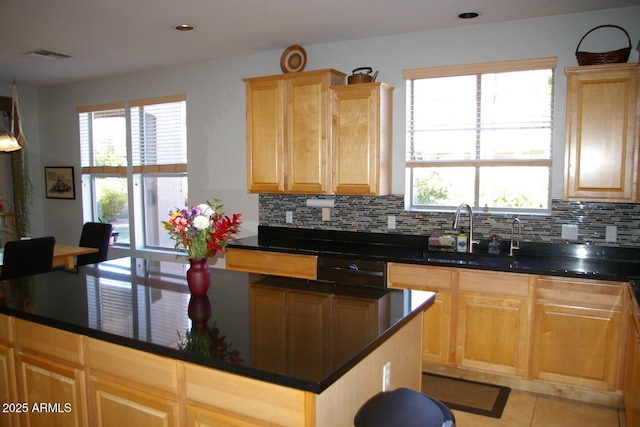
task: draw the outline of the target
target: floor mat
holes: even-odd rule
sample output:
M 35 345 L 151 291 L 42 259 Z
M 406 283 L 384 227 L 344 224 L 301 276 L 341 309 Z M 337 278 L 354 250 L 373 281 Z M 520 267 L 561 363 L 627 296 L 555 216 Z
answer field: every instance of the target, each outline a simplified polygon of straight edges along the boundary
M 500 418 L 507 401 L 511 388 L 500 386 L 447 377 L 434 374 L 423 373 L 422 380 L 422 392 L 439 400 L 451 409 L 453 409 L 495 418 Z

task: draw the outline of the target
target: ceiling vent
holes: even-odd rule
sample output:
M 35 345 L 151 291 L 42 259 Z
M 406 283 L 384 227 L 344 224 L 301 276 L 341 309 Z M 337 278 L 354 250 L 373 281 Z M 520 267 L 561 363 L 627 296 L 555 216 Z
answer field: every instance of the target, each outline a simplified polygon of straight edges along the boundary
M 36 57 L 40 57 L 52 60 L 55 60 L 68 58 L 71 56 L 64 54 L 44 49 L 40 50 L 30 51 L 26 53 L 27 55 Z

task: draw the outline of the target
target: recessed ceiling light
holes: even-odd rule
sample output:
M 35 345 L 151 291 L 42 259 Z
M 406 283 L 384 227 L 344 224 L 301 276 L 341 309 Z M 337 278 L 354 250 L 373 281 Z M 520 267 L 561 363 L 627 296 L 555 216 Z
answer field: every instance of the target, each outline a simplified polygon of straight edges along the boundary
M 469 12 L 464 12 L 459 14 L 458 17 L 461 19 L 471 19 L 475 18 L 479 16 L 479 12 L 471 11 Z
M 190 31 L 195 29 L 195 26 L 188 24 L 181 24 L 174 26 L 174 28 L 179 31 Z

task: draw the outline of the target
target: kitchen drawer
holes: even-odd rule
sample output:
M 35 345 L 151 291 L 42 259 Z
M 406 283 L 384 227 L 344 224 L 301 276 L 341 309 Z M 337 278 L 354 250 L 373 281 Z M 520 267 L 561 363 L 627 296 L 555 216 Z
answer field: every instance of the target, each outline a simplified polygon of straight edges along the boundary
M 528 292 L 530 276 L 525 274 L 472 270 L 459 269 L 458 278 L 458 285 L 460 292 L 468 292 L 490 294 L 515 297 L 520 299 L 524 299 L 528 298 Z
M 395 288 L 425 290 L 442 290 L 451 289 L 454 278 L 456 273 L 455 269 L 444 267 L 435 267 L 411 264 L 388 263 L 387 267 L 388 281 L 388 287 Z
M 608 310 L 621 310 L 622 306 L 623 293 L 626 283 L 620 282 L 590 280 L 543 276 L 538 278 L 536 285 L 535 298 L 537 302 L 552 302 L 566 304 L 576 307 L 584 307 Z
M 43 355 L 79 365 L 84 365 L 84 356 L 82 343 L 84 338 L 80 335 L 54 328 L 30 322 L 20 319 L 15 319 L 15 345 L 20 350 L 26 350 L 33 353 L 39 353 Z
M 227 269 L 257 273 L 316 280 L 317 275 L 317 256 L 276 252 L 231 248 L 227 248 L 225 258 Z
M 127 381 L 131 381 L 173 394 L 177 394 L 177 361 L 141 351 L 94 339 L 88 339 L 88 364 L 94 376 L 114 376 Z
M 13 342 L 12 326 L 13 322 L 13 318 L 9 316 L 4 315 L 0 315 L 0 341 Z

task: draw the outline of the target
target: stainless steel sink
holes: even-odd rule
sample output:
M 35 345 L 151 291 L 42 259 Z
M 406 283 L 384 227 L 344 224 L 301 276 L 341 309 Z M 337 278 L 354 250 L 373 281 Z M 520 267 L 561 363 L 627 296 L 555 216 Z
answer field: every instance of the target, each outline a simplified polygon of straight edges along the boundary
M 423 260 L 434 263 L 477 266 L 495 267 L 507 269 L 513 268 L 515 263 L 517 263 L 517 258 L 504 255 L 497 255 L 480 253 L 476 252 L 472 253 L 456 252 L 443 252 L 424 250 L 422 256 Z

